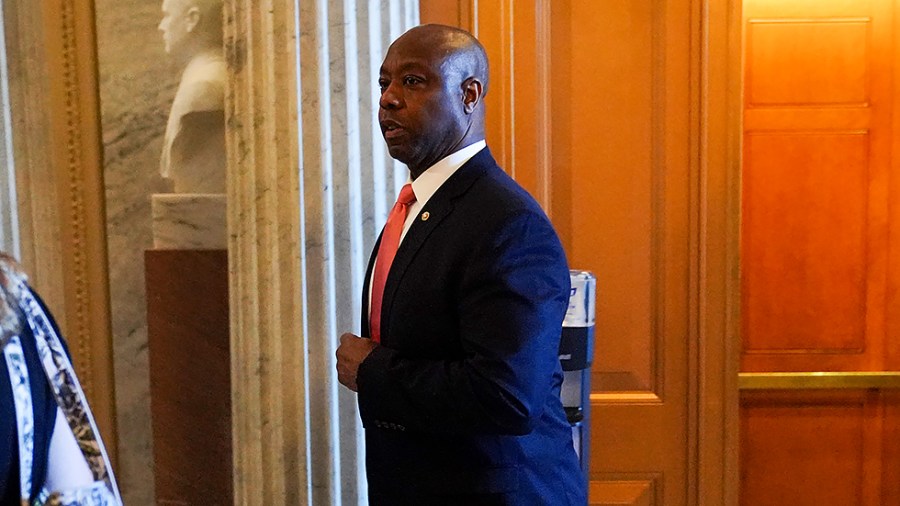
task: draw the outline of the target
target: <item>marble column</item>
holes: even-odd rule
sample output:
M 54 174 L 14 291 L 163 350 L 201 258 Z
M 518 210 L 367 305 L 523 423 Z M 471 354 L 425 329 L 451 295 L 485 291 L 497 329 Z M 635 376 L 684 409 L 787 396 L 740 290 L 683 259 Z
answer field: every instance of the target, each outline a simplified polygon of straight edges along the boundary
M 389 42 L 418 21 L 418 0 L 227 0 L 226 5 L 226 52 L 231 80 L 226 99 L 229 155 L 228 214 L 232 343 L 232 386 L 236 504 L 366 504 L 361 433 L 354 395 L 338 385 L 333 361 L 338 337 L 343 331 L 359 331 L 360 296 L 366 259 L 407 171 L 387 157 L 376 122 L 378 69 Z

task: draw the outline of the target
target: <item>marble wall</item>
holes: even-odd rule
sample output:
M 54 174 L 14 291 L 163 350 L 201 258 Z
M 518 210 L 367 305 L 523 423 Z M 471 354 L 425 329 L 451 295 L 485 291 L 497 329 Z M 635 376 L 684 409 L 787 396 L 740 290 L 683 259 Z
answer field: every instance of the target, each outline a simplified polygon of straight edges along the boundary
M 144 284 L 144 251 L 153 247 L 150 195 L 167 188 L 159 173 L 162 142 L 169 110 L 180 76 L 178 66 L 167 57 L 158 27 L 161 16 L 160 2 L 144 0 L 96 0 L 96 9 L 105 184 L 110 287 L 119 445 L 118 479 L 126 504 L 143 505 L 154 504 L 145 289 Z

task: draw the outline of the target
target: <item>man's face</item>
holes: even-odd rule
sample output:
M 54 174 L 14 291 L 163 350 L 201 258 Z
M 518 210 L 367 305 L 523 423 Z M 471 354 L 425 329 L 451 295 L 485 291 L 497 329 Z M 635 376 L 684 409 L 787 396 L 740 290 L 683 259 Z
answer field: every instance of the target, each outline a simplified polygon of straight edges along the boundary
M 379 118 L 381 129 L 391 156 L 409 167 L 414 177 L 453 151 L 464 136 L 464 119 L 461 84 L 455 72 L 450 71 L 436 46 L 422 43 L 414 37 L 404 36 L 392 45 L 387 54 L 380 70 L 379 84 L 381 91 Z
M 185 0 L 164 0 L 162 4 L 162 13 L 163 17 L 158 26 L 163 35 L 164 45 L 166 53 L 170 54 L 177 53 L 187 39 L 190 33 L 188 11 L 188 2 Z

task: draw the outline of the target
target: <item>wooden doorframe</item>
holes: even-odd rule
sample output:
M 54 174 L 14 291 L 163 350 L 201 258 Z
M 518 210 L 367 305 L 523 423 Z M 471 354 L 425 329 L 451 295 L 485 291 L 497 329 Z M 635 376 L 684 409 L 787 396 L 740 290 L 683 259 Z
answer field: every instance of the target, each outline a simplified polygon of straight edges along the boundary
M 741 0 L 701 0 L 696 11 L 701 20 L 692 62 L 699 67 L 694 74 L 699 76 L 695 98 L 697 102 L 691 124 L 699 127 L 693 164 L 696 164 L 698 186 L 693 190 L 699 202 L 699 235 L 693 251 L 699 252 L 691 278 L 698 283 L 697 322 L 699 339 L 690 355 L 697 358 L 696 391 L 690 394 L 695 400 L 697 431 L 689 431 L 699 439 L 688 448 L 696 448 L 697 456 L 688 460 L 696 465 L 689 474 L 696 484 L 697 500 L 687 502 L 706 506 L 739 504 L 739 387 L 738 383 L 740 342 L 740 250 L 742 82 Z
M 103 184 L 98 82 L 93 0 L 51 0 L 44 2 L 4 2 L 3 15 L 10 80 L 9 84 L 14 158 L 21 239 L 21 261 L 29 274 L 31 283 L 51 308 L 66 338 L 76 369 L 114 467 L 117 455 L 117 436 L 106 239 L 105 196 Z

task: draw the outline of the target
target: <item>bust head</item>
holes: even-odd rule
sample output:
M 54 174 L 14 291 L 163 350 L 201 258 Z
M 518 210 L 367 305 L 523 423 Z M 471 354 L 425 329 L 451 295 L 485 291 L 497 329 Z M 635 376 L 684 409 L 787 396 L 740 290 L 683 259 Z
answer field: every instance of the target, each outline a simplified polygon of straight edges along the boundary
M 162 0 L 162 19 L 157 28 L 162 32 L 166 52 L 176 58 L 185 60 L 189 59 L 199 52 L 215 48 L 220 48 L 222 44 L 223 23 L 222 16 L 222 0 Z

